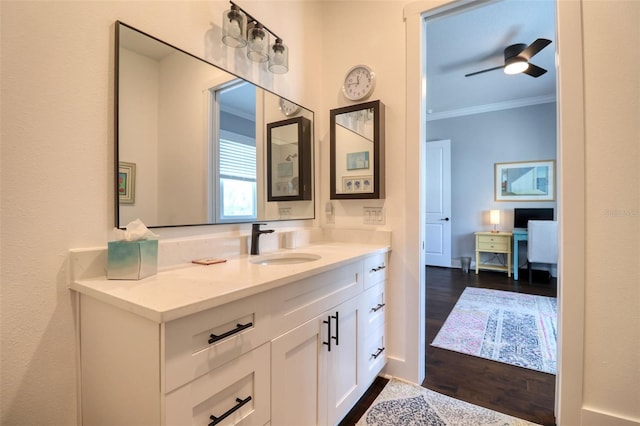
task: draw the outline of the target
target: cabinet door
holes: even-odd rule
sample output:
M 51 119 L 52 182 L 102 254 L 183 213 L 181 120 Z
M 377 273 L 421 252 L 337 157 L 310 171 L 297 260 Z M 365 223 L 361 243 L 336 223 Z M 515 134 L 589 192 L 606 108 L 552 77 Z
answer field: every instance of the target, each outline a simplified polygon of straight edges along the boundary
M 319 379 L 326 367 L 323 363 L 327 361 L 322 355 L 324 351 L 322 342 L 327 338 L 327 325 L 323 324 L 324 314 L 288 332 L 272 341 L 272 395 L 271 424 L 286 426 L 301 426 L 321 424 L 326 424 L 326 415 L 319 410 L 321 403 L 320 393 L 322 386 Z
M 360 314 L 359 298 L 354 298 L 339 305 L 336 309 L 329 312 L 332 319 L 332 343 L 331 352 L 325 349 L 328 360 L 327 399 L 328 424 L 333 425 L 339 422 L 348 412 L 358 400 L 363 390 L 358 372 L 359 357 L 358 344 L 358 318 Z

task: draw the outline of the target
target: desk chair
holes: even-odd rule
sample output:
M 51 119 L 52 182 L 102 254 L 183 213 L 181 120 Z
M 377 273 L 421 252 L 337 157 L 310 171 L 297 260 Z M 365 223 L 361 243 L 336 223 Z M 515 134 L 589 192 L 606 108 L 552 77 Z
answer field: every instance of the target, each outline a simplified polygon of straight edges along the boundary
M 532 264 L 536 263 L 551 264 L 557 264 L 558 254 L 558 230 L 556 221 L 539 221 L 533 220 L 528 222 L 528 238 L 527 255 L 529 279 L 530 284 L 532 281 Z

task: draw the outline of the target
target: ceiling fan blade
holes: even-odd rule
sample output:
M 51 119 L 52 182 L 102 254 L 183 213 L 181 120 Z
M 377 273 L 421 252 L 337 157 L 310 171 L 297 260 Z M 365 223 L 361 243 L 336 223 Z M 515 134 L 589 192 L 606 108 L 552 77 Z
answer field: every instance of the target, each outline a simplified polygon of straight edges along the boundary
M 531 76 L 536 78 L 539 77 L 547 72 L 547 70 L 530 63 L 529 62 L 529 67 L 524 71 L 522 72 L 524 73 Z
M 521 52 L 518 56 L 523 57 L 528 60 L 539 52 L 544 48 L 552 42 L 550 40 L 546 39 L 539 38 L 532 43 Z
M 474 72 L 467 74 L 465 74 L 465 77 L 468 77 L 483 73 L 495 70 L 504 68 L 505 66 L 503 65 L 501 66 L 499 66 L 483 70 Z

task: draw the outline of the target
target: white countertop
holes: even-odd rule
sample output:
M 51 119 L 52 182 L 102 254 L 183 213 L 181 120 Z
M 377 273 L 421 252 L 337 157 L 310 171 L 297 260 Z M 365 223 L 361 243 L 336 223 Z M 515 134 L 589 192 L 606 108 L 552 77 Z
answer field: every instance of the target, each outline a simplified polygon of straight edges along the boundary
M 160 271 L 157 275 L 140 280 L 108 280 L 105 276 L 71 281 L 70 289 L 139 315 L 159 323 L 174 320 L 200 311 L 227 303 L 314 275 L 334 269 L 339 266 L 355 261 L 372 254 L 389 252 L 390 247 L 386 245 L 333 242 L 328 242 L 302 247 L 292 250 L 281 250 L 276 253 L 308 253 L 320 255 L 320 259 L 304 263 L 277 265 L 262 265 L 251 263 L 249 259 L 256 256 L 242 255 L 228 258 L 226 263 L 207 265 L 186 264 Z M 272 255 L 274 251 L 263 255 Z

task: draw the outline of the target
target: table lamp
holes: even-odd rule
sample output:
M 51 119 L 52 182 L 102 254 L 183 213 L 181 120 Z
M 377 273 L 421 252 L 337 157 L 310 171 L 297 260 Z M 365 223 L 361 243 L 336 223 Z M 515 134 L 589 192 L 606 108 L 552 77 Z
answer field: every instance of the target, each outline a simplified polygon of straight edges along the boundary
M 494 229 L 490 232 L 494 233 L 498 233 L 497 227 L 500 223 L 500 211 L 498 210 L 490 210 L 490 224 L 494 226 Z

